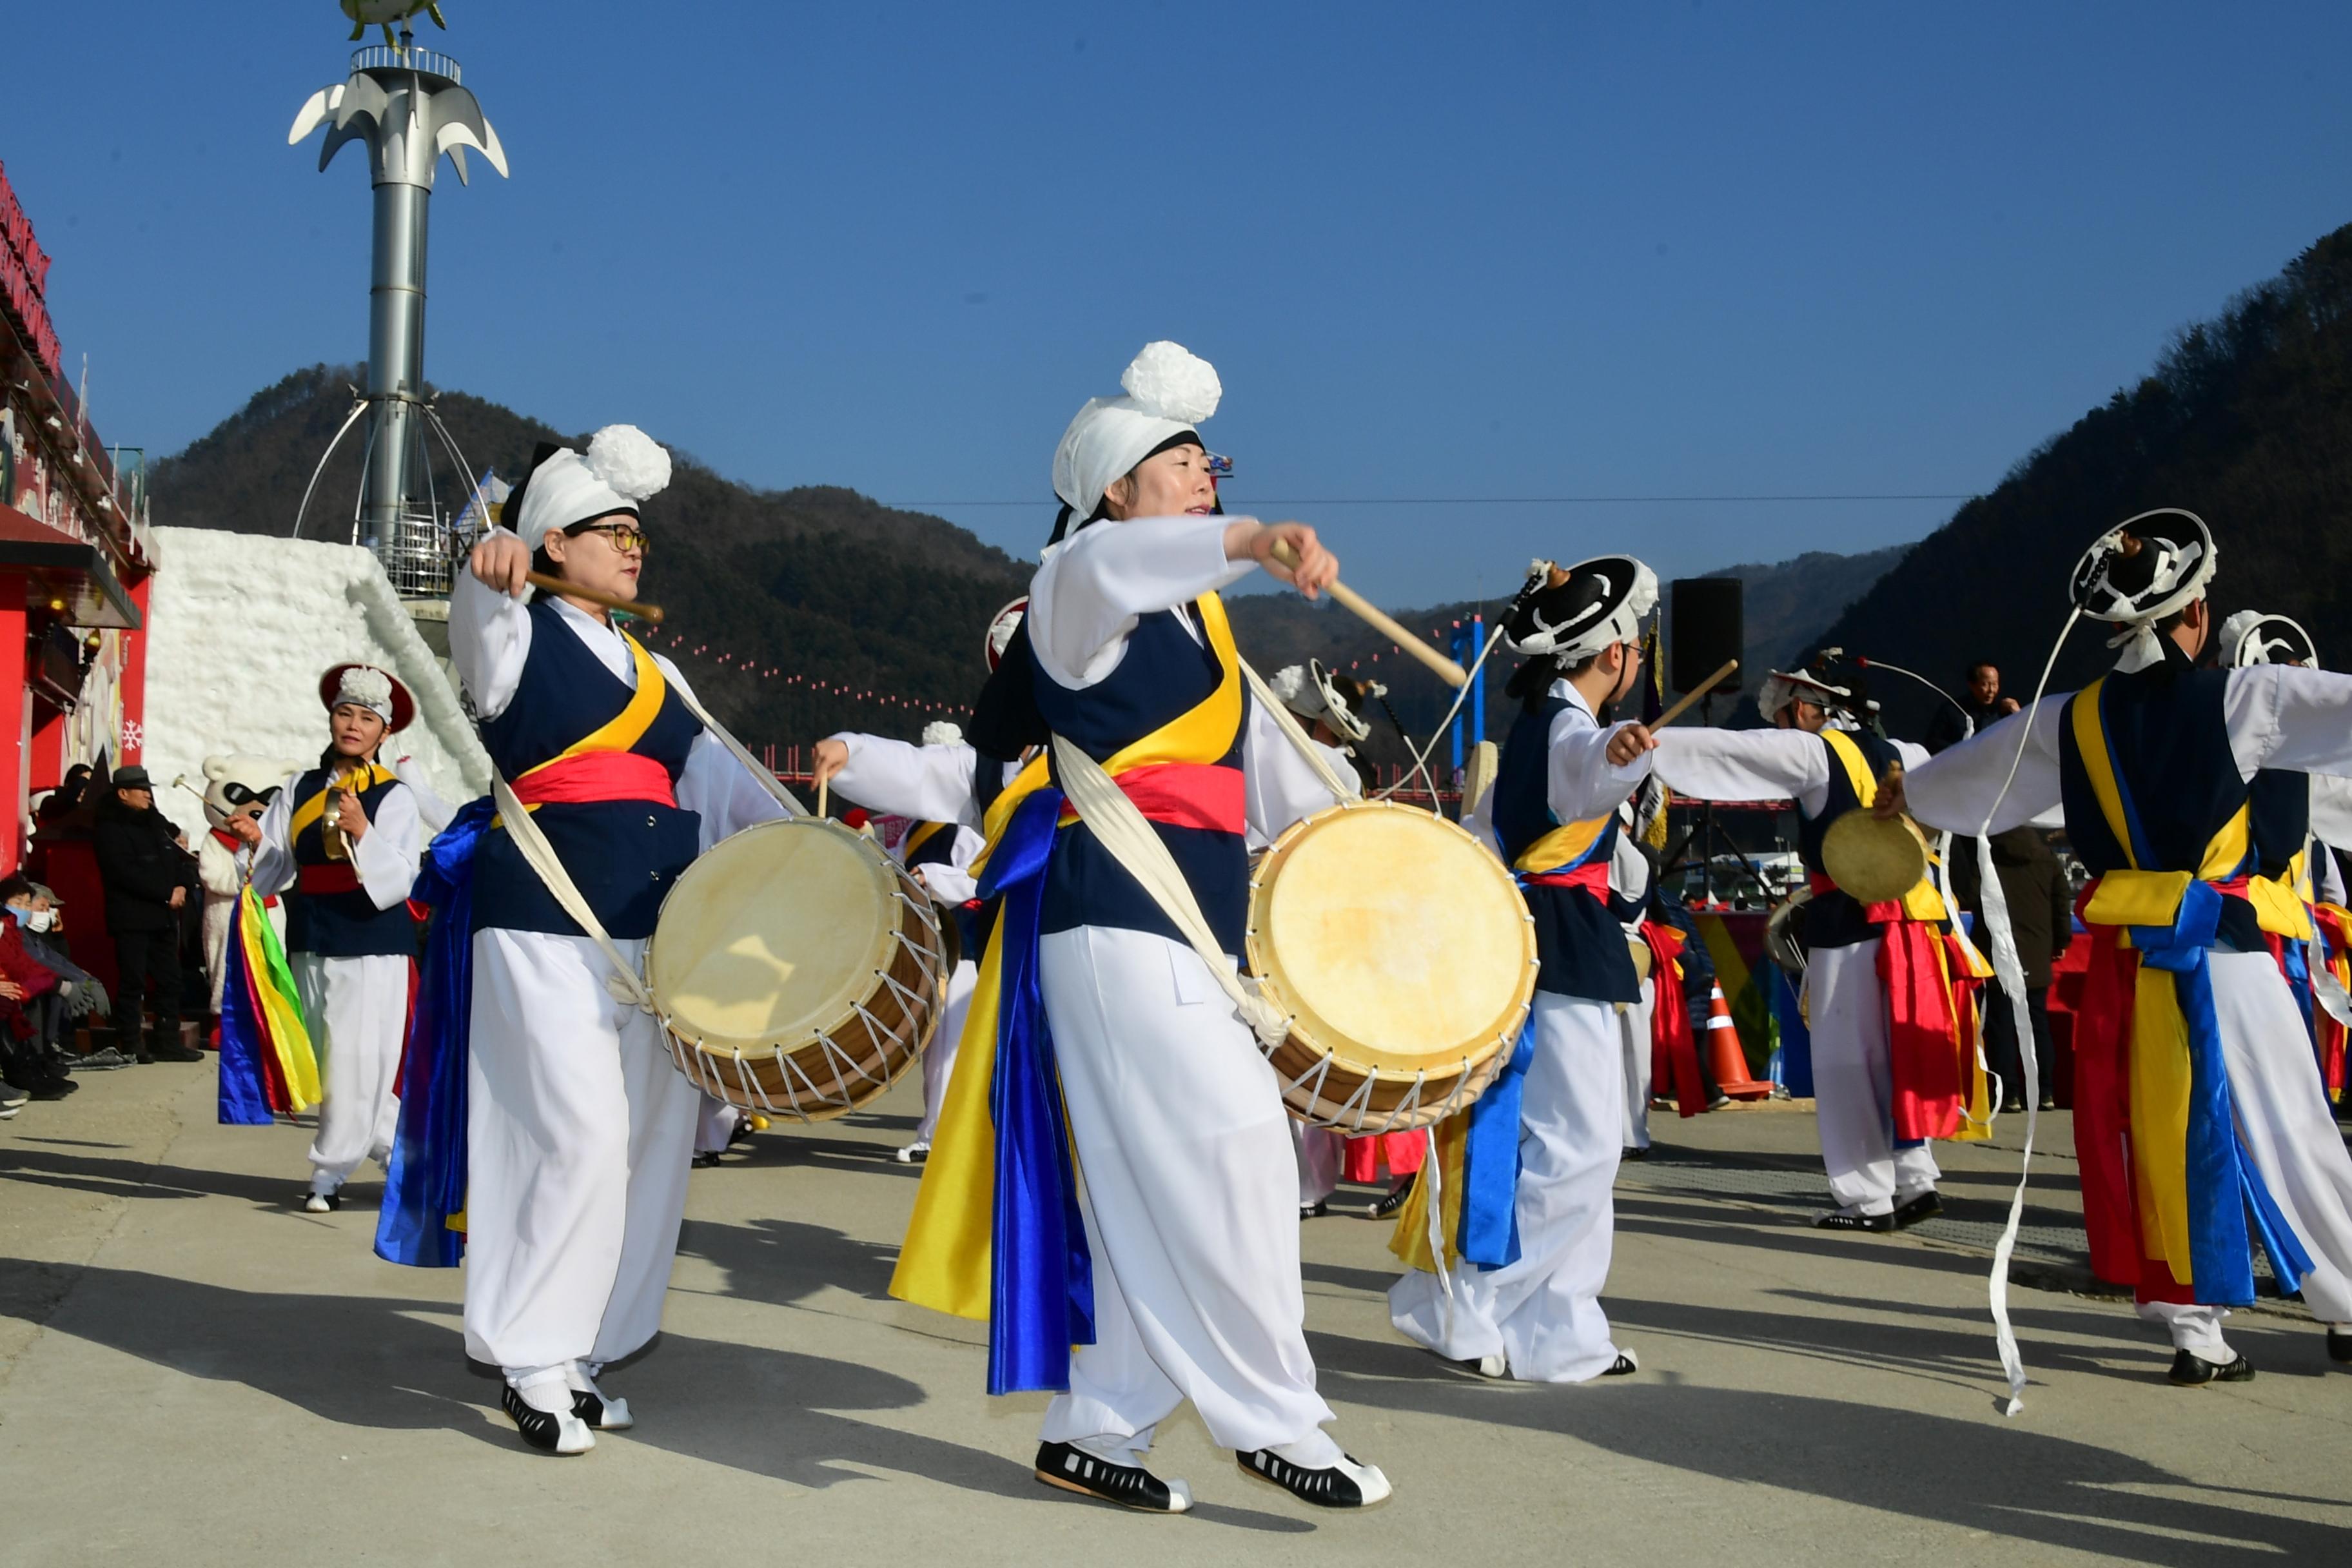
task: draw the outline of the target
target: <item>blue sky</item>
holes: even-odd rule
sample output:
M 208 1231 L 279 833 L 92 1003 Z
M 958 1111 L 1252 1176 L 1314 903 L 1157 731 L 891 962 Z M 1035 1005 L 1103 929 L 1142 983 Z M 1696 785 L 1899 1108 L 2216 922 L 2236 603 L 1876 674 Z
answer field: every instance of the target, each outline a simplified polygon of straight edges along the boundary
M 1207 435 L 1239 464 L 1231 504 L 1322 523 L 1360 588 L 1399 605 L 1505 590 L 1532 555 L 1638 550 L 1665 574 L 1917 538 L 1951 511 L 1951 501 L 1471 505 L 1465 498 L 1969 494 L 2147 366 L 2166 339 L 2352 216 L 2351 5 L 1315 5 L 564 4 L 447 0 L 445 35 L 509 149 L 514 178 L 441 176 L 434 214 L 427 374 L 576 430 L 628 419 L 748 483 L 842 483 L 896 502 L 1035 501 L 933 508 L 1021 554 L 1050 523 L 1049 456 L 1065 421 L 1150 337 L 1173 337 L 1217 363 L 1228 394 Z M 0 157 L 55 260 L 49 299 L 71 365 L 89 354 L 93 410 L 107 439 L 175 450 L 294 366 L 363 354 L 368 201 L 359 152 L 322 174 L 284 134 L 304 96 L 345 72 L 347 27 L 329 0 L 196 6 L 118 1 L 15 8 Z

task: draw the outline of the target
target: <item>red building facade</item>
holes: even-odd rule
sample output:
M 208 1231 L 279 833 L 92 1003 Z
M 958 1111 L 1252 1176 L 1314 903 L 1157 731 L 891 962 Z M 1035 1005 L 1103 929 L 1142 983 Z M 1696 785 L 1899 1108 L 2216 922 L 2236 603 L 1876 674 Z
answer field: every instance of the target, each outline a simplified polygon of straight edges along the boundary
M 104 770 L 140 760 L 143 720 L 145 611 L 152 569 L 147 525 L 143 458 L 131 461 L 102 446 L 64 374 L 62 349 L 47 310 L 45 289 L 49 265 L 0 164 L 0 875 L 23 865 L 31 828 L 30 802 L 79 762 Z

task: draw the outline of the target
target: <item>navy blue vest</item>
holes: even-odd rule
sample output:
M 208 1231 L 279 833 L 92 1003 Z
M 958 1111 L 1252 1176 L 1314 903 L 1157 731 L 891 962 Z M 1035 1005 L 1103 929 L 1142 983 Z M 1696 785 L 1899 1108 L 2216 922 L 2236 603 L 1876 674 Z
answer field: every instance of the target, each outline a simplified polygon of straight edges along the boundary
M 415 926 L 404 900 L 381 911 L 364 889 L 323 894 L 301 892 L 299 882 L 284 895 L 287 908 L 287 950 L 326 957 L 400 956 L 413 959 L 416 954 Z M 298 834 L 291 847 L 298 866 L 304 868 L 350 864 L 327 856 L 323 833 L 325 813 Z M 313 769 L 301 774 L 293 786 L 292 798 L 296 809 L 326 790 L 330 775 L 324 769 Z M 382 803 L 392 790 L 402 787 L 396 780 L 387 780 L 359 793 L 359 802 L 373 824 Z
M 2230 742 L 2224 704 L 2229 671 L 2192 668 L 2170 652 L 2165 663 L 2128 674 L 2112 673 L 2101 683 L 2101 714 L 2116 773 L 2138 819 L 2142 869 L 2199 871 L 2209 843 L 2250 797 Z M 2060 722 L 2062 795 L 2070 843 L 2095 878 L 2135 864 L 2108 825 L 2079 752 L 2073 721 L 2080 692 L 2067 702 Z M 2225 898 L 2220 926 L 2221 941 L 2234 951 L 2262 951 L 2264 945 L 2250 903 L 2240 898 Z M 2252 869 L 2252 850 L 2237 874 Z
M 1573 887 L 1532 885 L 1522 889 L 1535 923 L 1539 964 L 1538 990 L 1591 1001 L 1637 1003 L 1641 993 L 1625 931 L 1609 900 Z M 1565 699 L 1548 697 L 1538 705 L 1517 715 L 1502 748 L 1493 795 L 1492 820 L 1507 863 L 1513 865 L 1543 837 L 1560 826 L 1548 804 L 1549 736 L 1555 718 L 1571 705 Z M 1606 866 L 1612 856 L 1619 823 L 1612 809 L 1593 844 L 1588 861 Z
M 1881 930 L 1864 919 L 1864 907 L 1843 889 L 1833 889 L 1816 893 L 1806 908 L 1801 923 L 1807 951 L 1854 945 L 1884 935 Z M 1828 740 L 1817 736 L 1828 760 L 1829 787 L 1823 809 L 1815 816 L 1800 816 L 1799 847 L 1801 864 L 1811 875 L 1826 876 L 1821 851 L 1829 827 L 1843 814 L 1862 806 L 1844 765 Z M 1861 751 L 1875 780 L 1901 760 L 1891 742 L 1869 731 L 1844 731 Z
M 1035 670 L 1034 700 L 1049 728 L 1100 763 L 1201 704 L 1216 689 L 1222 677 L 1215 652 L 1188 631 L 1171 610 L 1140 616 L 1118 665 L 1107 679 L 1080 690 L 1063 687 L 1040 667 Z M 1080 822 L 1056 835 L 1043 899 L 1041 931 L 1051 933 L 1088 926 L 1148 931 L 1183 944 L 1185 940 L 1154 900 Z M 1249 869 L 1244 838 L 1240 833 L 1155 824 L 1223 952 L 1240 955 L 1246 924 Z M 1243 692 L 1243 715 L 1232 748 L 1217 765 L 1240 769 L 1243 740 L 1248 726 L 1248 692 Z
M 624 940 L 649 937 L 670 885 L 699 852 L 699 815 L 647 799 L 541 805 L 532 817 L 609 935 Z M 635 692 L 588 647 L 549 598 L 531 603 L 532 638 L 519 688 L 502 712 L 479 725 L 484 744 L 499 771 L 509 781 L 559 755 L 621 714 Z M 562 910 L 507 832 L 486 834 L 477 855 L 472 927 L 582 936 L 585 932 Z M 649 728 L 630 750 L 661 762 L 675 784 L 703 726 L 671 689 Z
M 2284 877 L 2293 858 L 2303 851 L 2310 828 L 2310 783 L 2308 774 L 2271 769 L 2259 770 L 2249 784 L 2250 831 L 2260 876 L 2274 879 Z

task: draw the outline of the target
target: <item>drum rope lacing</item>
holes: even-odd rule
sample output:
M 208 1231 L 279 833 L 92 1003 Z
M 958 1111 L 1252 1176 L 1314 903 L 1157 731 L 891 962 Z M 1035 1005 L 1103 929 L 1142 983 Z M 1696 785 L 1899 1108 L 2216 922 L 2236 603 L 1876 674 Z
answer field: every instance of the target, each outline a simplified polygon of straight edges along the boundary
M 920 1020 L 932 1011 L 929 998 L 898 980 L 893 964 L 873 972 L 884 987 L 898 997 L 907 1026 L 902 1031 L 885 1024 L 862 1000 L 853 1005 L 854 1021 L 865 1026 L 872 1051 L 868 1060 L 880 1062 L 884 1071 L 878 1077 L 825 1030 L 790 1052 L 780 1043 L 770 1047 L 771 1059 L 783 1079 L 784 1103 L 779 1104 L 751 1068 L 757 1058 L 736 1048 L 723 1058 L 671 1031 L 673 1060 L 698 1085 L 735 1103 L 809 1121 L 823 1108 L 846 1111 L 862 1102 L 849 1079 L 878 1090 L 895 1080 L 888 1068 L 893 1046 L 919 1058 Z M 892 935 L 898 951 L 911 957 L 926 987 L 936 993 L 944 971 L 932 949 L 911 938 L 903 921 Z M 890 898 L 913 912 L 934 940 L 941 940 L 941 929 L 928 899 L 908 896 L 907 872 L 894 865 L 891 868 L 900 885 L 891 889 Z M 814 1074 L 797 1058 L 813 1047 L 822 1050 L 823 1059 Z M 726 1092 L 720 1070 L 726 1061 L 732 1062 L 738 1100 Z M 830 1068 L 830 1086 L 818 1076 Z

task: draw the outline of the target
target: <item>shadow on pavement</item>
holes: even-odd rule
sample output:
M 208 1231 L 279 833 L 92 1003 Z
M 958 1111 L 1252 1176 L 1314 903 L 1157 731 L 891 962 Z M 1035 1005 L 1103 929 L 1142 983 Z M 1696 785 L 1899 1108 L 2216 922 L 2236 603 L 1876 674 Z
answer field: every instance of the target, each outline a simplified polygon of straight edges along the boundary
M 2208 1487 L 2132 1457 L 2020 1426 L 1810 1396 L 1638 1380 L 1571 1387 L 1489 1384 L 1451 1371 L 1421 1352 L 1313 1336 L 1326 1394 L 1370 1406 L 1389 1406 L 1559 1435 L 1629 1458 L 1727 1481 L 1744 1482 L 2160 1568 L 2210 1568 L 2219 1563 L 2336 1560 L 2345 1534 L 2334 1525 L 2281 1517 L 2259 1505 L 2271 1495 Z M 1419 1361 L 1422 1371 L 1397 1375 L 1402 1357 Z M 2287 1499 L 2336 1507 L 2339 1499 Z

